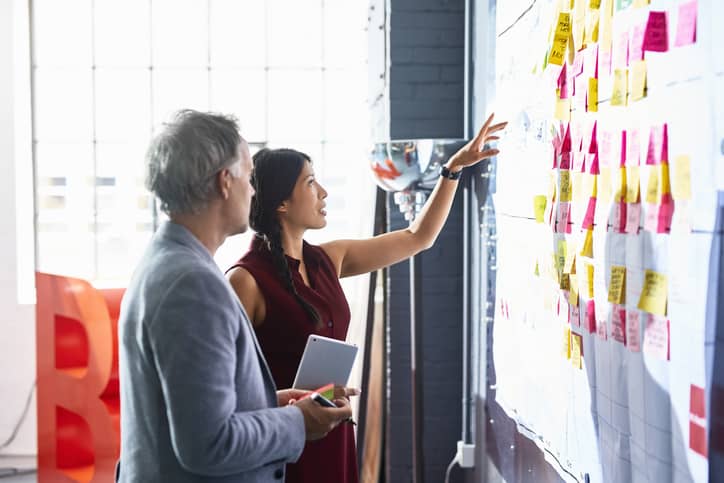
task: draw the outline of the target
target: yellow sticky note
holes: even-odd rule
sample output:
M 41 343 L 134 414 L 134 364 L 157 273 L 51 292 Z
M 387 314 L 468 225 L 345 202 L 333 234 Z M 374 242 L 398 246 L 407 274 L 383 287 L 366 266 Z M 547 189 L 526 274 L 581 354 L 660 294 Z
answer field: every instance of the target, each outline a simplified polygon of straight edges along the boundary
M 578 369 L 582 369 L 582 339 L 581 335 L 571 332 L 570 340 L 571 342 L 571 360 L 573 367 Z
M 589 300 L 594 298 L 594 266 L 591 264 L 586 265 L 586 266 L 587 280 L 587 284 Z
M 602 202 L 606 203 L 611 200 L 611 169 L 607 167 L 602 167 L 598 176 L 598 197 Z
M 566 273 L 562 273 L 560 277 L 560 283 L 559 288 L 562 290 L 568 291 L 570 288 L 570 281 L 571 277 L 570 274 Z
M 569 304 L 574 305 L 578 305 L 578 278 L 572 275 L 569 279 Z
M 650 0 L 633 0 L 633 4 L 634 8 L 640 8 L 648 6 L 650 4 Z
M 555 111 L 554 115 L 555 119 L 566 122 L 570 122 L 571 108 L 571 102 L 570 98 L 566 99 L 561 99 L 557 98 L 556 100 Z
M 575 264 L 576 254 L 575 250 L 567 250 L 566 257 L 563 269 L 564 273 L 574 274 L 576 273 L 575 268 Z
M 626 167 L 620 167 L 614 171 L 615 175 L 615 179 L 613 185 L 613 196 L 615 202 L 620 202 L 624 200 L 627 190 Z
M 600 13 L 599 10 L 590 10 L 587 19 L 586 31 L 585 40 L 585 44 L 590 44 L 598 42 L 599 36 Z
M 626 270 L 625 266 L 612 266 L 609 285 L 608 302 L 621 305 L 625 303 L 625 282 Z
M 583 177 L 583 187 L 582 192 L 584 197 L 597 197 L 597 179 L 598 175 L 584 174 Z
M 690 200 L 692 196 L 691 187 L 691 164 L 689 156 L 685 155 L 678 155 L 674 161 L 674 178 L 672 195 L 675 200 Z
M 584 191 L 585 186 L 583 182 L 585 174 L 577 171 L 573 172 L 571 176 L 572 190 L 572 200 L 576 203 L 580 203 L 584 198 Z
M 563 271 L 565 265 L 565 261 L 567 256 L 567 242 L 564 240 L 559 240 L 557 247 L 556 269 L 559 271 Z
M 573 44 L 572 46 L 576 51 L 583 49 L 585 45 L 584 38 L 585 40 L 585 11 L 583 8 L 579 8 L 578 5 L 584 6 L 579 1 L 574 10 L 574 21 L 572 33 L 572 40 Z
M 589 5 L 590 9 L 599 9 L 601 4 L 601 0 L 590 0 L 590 1 Z
M 645 60 L 637 60 L 639 61 L 634 61 L 631 67 L 631 97 L 632 101 L 643 99 L 646 95 L 647 79 L 647 69 Z
M 658 204 L 660 197 L 660 190 L 659 175 L 660 167 L 656 166 L 650 166 L 649 171 L 649 178 L 647 187 L 646 202 L 652 204 Z
M 636 203 L 639 201 L 640 187 L 640 168 L 637 166 L 631 166 L 627 168 L 626 178 L 626 190 L 625 203 Z
M 603 0 L 600 10 L 600 20 L 599 43 L 599 48 L 601 52 L 606 53 L 611 52 L 612 47 L 613 27 L 613 0 Z
M 587 104 L 587 108 L 589 112 L 598 112 L 598 78 L 589 78 L 588 91 Z
M 570 170 L 560 170 L 560 202 L 569 202 L 572 200 L 571 183 Z
M 536 261 L 536 262 L 534 270 L 534 275 L 536 276 L 540 276 L 539 264 L 537 260 Z
M 613 91 L 611 97 L 611 106 L 627 106 L 628 70 L 626 69 L 615 69 L 614 74 Z
M 544 223 L 544 216 L 547 200 L 545 195 L 535 195 L 533 201 L 535 218 L 537 223 Z
M 555 32 L 552 46 L 549 54 L 548 63 L 562 66 L 565 59 L 566 49 L 571 31 L 570 14 L 566 12 L 561 12 L 558 17 L 558 21 Z
M 667 276 L 652 270 L 646 270 L 644 277 L 644 284 L 638 304 L 638 309 L 657 315 L 666 316 L 667 307 Z
M 669 173 L 669 166 L 668 162 L 660 163 L 659 167 L 660 173 L 659 178 L 660 192 L 662 195 L 671 193 L 671 187 Z
M 593 258 L 593 237 L 592 233 L 594 228 L 589 228 L 586 232 L 585 238 L 579 255 L 586 257 Z
M 565 359 L 570 359 L 571 355 L 570 346 L 570 341 L 571 331 L 569 327 L 564 327 L 563 339 L 562 354 Z

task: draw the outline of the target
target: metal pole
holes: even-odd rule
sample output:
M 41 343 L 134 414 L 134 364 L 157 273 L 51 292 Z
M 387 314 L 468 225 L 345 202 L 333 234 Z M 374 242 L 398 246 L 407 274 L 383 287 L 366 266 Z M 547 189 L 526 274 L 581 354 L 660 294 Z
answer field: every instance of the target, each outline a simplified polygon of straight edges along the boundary
M 422 312 L 421 289 L 422 267 L 421 255 L 416 255 L 410 258 L 410 332 L 411 362 L 411 395 L 412 417 L 412 459 L 413 483 L 424 483 L 423 450 L 423 430 L 424 426 L 422 381 L 423 381 L 422 334 L 422 322 L 421 318 Z

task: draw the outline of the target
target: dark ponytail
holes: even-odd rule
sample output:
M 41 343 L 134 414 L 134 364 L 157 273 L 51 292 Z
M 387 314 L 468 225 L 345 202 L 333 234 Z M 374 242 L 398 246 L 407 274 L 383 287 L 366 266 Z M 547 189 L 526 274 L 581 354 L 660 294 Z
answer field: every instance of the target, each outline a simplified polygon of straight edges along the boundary
M 252 198 L 250 210 L 250 225 L 265 242 L 267 249 L 270 251 L 273 263 L 283 284 L 313 321 L 315 325 L 319 325 L 321 321 L 319 315 L 313 306 L 301 297 L 294 286 L 292 277 L 282 245 L 281 226 L 277 217 L 277 208 L 286 200 L 290 198 L 297 180 L 304 166 L 310 159 L 306 154 L 290 149 L 281 149 L 271 150 L 264 148 L 253 156 L 254 167 L 251 177 L 251 183 L 255 190 L 255 194 Z

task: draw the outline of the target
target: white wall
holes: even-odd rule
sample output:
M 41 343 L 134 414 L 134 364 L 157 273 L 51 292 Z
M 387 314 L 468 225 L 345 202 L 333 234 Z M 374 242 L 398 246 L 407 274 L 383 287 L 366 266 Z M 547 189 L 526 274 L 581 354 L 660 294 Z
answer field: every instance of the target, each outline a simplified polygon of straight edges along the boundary
M 35 379 L 35 326 L 33 273 L 34 269 L 32 157 L 30 139 L 29 64 L 27 0 L 2 0 L 0 4 L 0 174 L 0 268 L 0 363 L 0 448 L 7 441 L 19 420 Z M 36 455 L 36 417 L 34 395 L 30 409 L 14 441 L 0 450 L 0 454 L 23 455 Z

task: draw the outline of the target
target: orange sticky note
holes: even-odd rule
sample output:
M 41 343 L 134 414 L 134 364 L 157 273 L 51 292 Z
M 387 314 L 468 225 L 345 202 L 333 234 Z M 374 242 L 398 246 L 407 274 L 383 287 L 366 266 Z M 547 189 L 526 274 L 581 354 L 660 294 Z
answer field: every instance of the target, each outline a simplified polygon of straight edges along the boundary
M 674 161 L 674 180 L 672 188 L 672 195 L 675 200 L 690 200 L 692 196 L 691 187 L 691 164 L 689 156 L 685 155 L 678 155 Z
M 612 266 L 610 280 L 609 284 L 608 301 L 615 304 L 622 305 L 625 303 L 625 282 L 626 270 L 625 266 Z
M 647 312 L 658 315 L 665 316 L 667 311 L 667 276 L 652 270 L 646 270 L 644 277 L 644 285 L 638 303 L 638 308 Z

